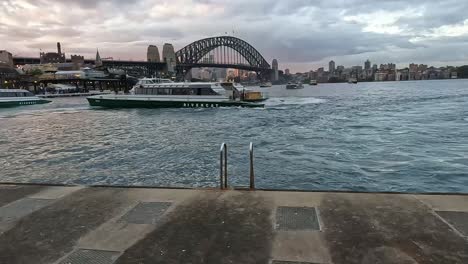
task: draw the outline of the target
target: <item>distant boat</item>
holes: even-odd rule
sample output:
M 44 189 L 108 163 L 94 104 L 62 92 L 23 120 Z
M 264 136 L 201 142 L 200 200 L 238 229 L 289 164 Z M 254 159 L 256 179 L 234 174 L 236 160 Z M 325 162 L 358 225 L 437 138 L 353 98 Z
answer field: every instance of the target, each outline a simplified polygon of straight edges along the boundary
M 272 87 L 272 83 L 270 82 L 264 82 L 266 83 L 261 83 L 260 86 L 262 88 Z
M 286 89 L 300 89 L 304 88 L 302 83 L 298 82 L 299 83 L 289 83 L 286 85 Z
M 30 92 L 26 90 L 20 89 L 0 89 L 0 108 L 5 107 L 21 106 L 26 105 L 42 104 L 51 102 L 52 101 L 42 99 L 34 95 Z
M 358 82 L 356 78 L 349 78 L 348 81 L 348 83 L 357 84 Z
M 318 85 L 317 80 L 310 80 L 310 85 L 317 85 L 317 83 Z

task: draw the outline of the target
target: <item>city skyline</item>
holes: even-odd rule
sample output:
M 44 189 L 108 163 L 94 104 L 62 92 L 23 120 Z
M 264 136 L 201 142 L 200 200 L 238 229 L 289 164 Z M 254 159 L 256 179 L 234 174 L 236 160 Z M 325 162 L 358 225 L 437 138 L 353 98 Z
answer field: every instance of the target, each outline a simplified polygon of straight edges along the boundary
M 307 1 L 273 3 L 267 0 L 251 1 L 242 0 L 238 1 L 185 0 L 165 1 L 139 0 L 131 4 L 120 1 L 63 1 L 59 2 L 21 0 L 4 2 L 0 7 L 0 38 L 5 40 L 1 48 L 20 56 L 37 56 L 41 50 L 46 52 L 52 50 L 56 41 L 62 41 L 65 54 L 79 54 L 93 58 L 97 47 L 103 56 L 123 59 L 146 60 L 147 45 L 157 45 L 161 50 L 164 43 L 173 43 L 175 51 L 198 39 L 219 35 L 231 35 L 244 39 L 258 49 L 270 63 L 276 57 L 281 69 L 289 68 L 293 72 L 301 72 L 327 65 L 331 59 L 341 65 L 359 65 L 368 58 L 372 61 L 393 62 L 399 67 L 414 62 L 432 65 L 438 67 L 448 65 L 458 66 L 467 64 L 468 54 L 465 48 L 468 42 L 468 20 L 465 15 L 468 5 L 465 1 L 450 0 L 437 3 L 430 1 L 420 1 L 416 4 L 398 0 L 387 3 L 359 0 L 350 1 L 345 7 L 337 0 L 314 3 Z M 71 7 L 74 11 L 71 17 L 68 11 Z

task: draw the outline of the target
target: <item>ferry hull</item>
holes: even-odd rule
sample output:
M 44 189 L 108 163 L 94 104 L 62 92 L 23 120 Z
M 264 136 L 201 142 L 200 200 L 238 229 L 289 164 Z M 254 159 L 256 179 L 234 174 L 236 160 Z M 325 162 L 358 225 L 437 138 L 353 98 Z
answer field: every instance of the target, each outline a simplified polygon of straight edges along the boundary
M 203 108 L 226 107 L 264 107 L 264 104 L 253 103 L 245 102 L 234 102 L 226 101 L 220 102 L 198 101 L 167 101 L 145 100 L 136 100 L 116 99 L 94 98 L 86 98 L 91 106 L 97 106 L 111 108 Z
M 0 101 L 0 108 L 4 108 L 13 107 L 30 105 L 41 104 L 49 103 L 52 101 L 41 99 L 37 100 L 31 100 L 13 101 Z

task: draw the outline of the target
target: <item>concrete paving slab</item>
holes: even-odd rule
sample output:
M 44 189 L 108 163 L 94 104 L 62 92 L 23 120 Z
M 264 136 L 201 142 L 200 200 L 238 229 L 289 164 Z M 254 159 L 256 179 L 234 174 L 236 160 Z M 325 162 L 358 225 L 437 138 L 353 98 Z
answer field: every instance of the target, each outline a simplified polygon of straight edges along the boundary
M 271 203 L 245 192 L 232 195 L 221 195 L 228 192 L 210 191 L 206 192 L 177 206 L 156 229 L 123 253 L 115 263 L 153 263 L 164 264 L 168 263 L 215 264 L 236 263 L 251 264 L 268 264 L 270 255 L 271 243 L 273 237 L 271 217 L 272 207 Z
M 323 197 L 324 193 L 314 192 L 290 192 L 278 191 L 280 192 L 274 191 L 257 191 L 256 193 L 261 196 L 268 199 L 272 200 L 275 204 L 277 206 L 303 207 L 316 207 L 321 204 Z
M 0 222 L 12 222 L 24 216 L 42 208 L 52 203 L 55 200 L 47 199 L 42 199 L 25 198 L 18 200 L 2 207 L 0 207 Z
M 155 226 L 147 224 L 131 224 L 123 222 L 116 222 L 112 221 L 103 225 L 98 228 L 79 240 L 78 245 L 79 248 L 84 248 L 100 250 L 117 251 L 122 252 L 144 237 L 150 232 L 154 230 Z
M 78 239 L 97 227 L 110 219 L 123 208 L 128 205 L 128 201 L 124 199 L 123 200 L 125 189 L 103 188 L 88 188 L 77 191 L 71 195 L 55 201 L 54 203 L 30 214 L 17 221 L 16 225 L 1 235 L 0 236 L 0 263 L 33 263 L 37 264 L 48 263 L 52 263 L 68 253 L 72 251 Z
M 123 216 L 119 221 L 136 224 L 156 224 L 161 217 L 163 216 L 167 209 L 171 206 L 171 202 L 140 202 L 133 208 Z
M 322 232 L 312 231 L 305 232 L 293 231 L 277 231 L 273 242 L 272 259 L 279 261 L 292 261 L 292 263 L 330 263 L 331 258 L 328 252 Z
M 436 213 L 438 214 L 452 225 L 460 232 L 464 235 L 468 237 L 468 212 L 445 211 L 444 211 L 437 211 Z
M 436 211 L 461 211 L 468 212 L 468 195 L 415 195 L 416 198 L 427 205 L 431 207 Z
M 58 199 L 81 189 L 85 187 L 79 186 L 68 187 L 58 186 L 52 186 L 50 187 L 44 188 L 44 189 L 36 193 L 27 196 L 30 198 L 43 199 Z
M 3 206 L 16 200 L 23 198 L 27 196 L 45 189 L 45 187 L 40 186 L 18 185 L 0 185 L 0 206 Z
M 319 209 L 324 226 L 325 239 L 334 264 L 412 263 L 443 264 L 468 263 L 468 250 L 467 241 L 436 216 L 430 208 L 410 196 L 382 194 L 348 195 L 330 193 L 325 196 Z
M 142 202 L 177 202 L 186 200 L 196 196 L 205 191 L 201 190 L 176 189 L 170 189 L 148 188 L 149 189 L 141 188 L 135 188 L 133 189 L 129 189 L 127 193 L 128 199 L 141 201 Z

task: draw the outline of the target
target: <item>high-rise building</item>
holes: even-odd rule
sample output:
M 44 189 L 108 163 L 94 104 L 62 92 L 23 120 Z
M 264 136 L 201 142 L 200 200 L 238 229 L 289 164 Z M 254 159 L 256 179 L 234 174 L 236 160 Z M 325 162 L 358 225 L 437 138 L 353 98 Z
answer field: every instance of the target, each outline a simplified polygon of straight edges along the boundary
M 371 63 L 369 59 L 368 58 L 365 62 L 364 70 L 365 68 L 365 70 L 369 70 L 371 67 Z
M 147 61 L 150 62 L 160 62 L 160 56 L 159 51 L 157 47 L 158 46 L 153 45 L 149 45 L 147 51 Z
M 377 71 L 378 67 L 378 65 L 377 64 L 373 64 L 372 69 L 374 70 L 372 71 Z
M 279 78 L 278 63 L 277 59 L 273 59 L 272 63 L 273 77 L 273 81 L 278 81 Z
M 330 73 L 334 73 L 335 71 L 335 63 L 332 59 L 329 63 L 329 71 Z
M 176 62 L 176 58 L 174 49 L 173 45 L 169 43 L 165 43 L 163 47 L 162 55 L 163 59 L 167 66 L 167 72 L 172 73 L 175 71 Z
M 285 75 L 290 75 L 290 70 L 289 69 L 285 69 Z
M 0 63 L 7 65 L 9 67 L 13 67 L 13 58 L 11 53 L 5 50 L 0 50 Z

